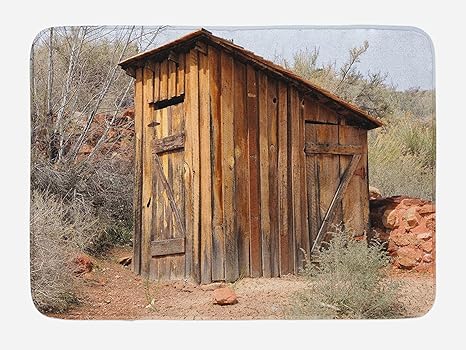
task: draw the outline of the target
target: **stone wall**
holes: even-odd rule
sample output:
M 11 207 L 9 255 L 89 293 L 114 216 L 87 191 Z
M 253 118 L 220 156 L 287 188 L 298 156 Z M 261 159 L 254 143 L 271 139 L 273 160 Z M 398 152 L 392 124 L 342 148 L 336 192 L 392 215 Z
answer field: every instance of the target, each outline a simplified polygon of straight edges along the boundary
M 428 271 L 432 273 L 435 269 L 435 205 L 429 201 L 403 196 L 396 196 L 394 197 L 370 199 L 370 217 L 372 229 L 372 238 L 376 238 L 386 243 L 387 249 L 392 258 L 393 265 L 396 269 L 411 270 L 422 272 Z

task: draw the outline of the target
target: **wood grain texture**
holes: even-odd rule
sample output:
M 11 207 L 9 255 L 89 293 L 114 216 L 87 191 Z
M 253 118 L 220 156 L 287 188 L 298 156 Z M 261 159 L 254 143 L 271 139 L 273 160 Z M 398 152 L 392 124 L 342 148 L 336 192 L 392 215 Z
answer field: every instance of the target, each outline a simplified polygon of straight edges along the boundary
M 209 86 L 208 63 L 208 57 L 203 54 L 199 54 L 199 112 L 200 120 L 199 122 L 200 134 L 199 138 L 200 142 L 200 197 L 201 223 L 201 231 L 200 229 L 201 241 L 200 251 L 201 257 L 201 283 L 210 283 L 212 280 L 212 187 L 211 161 L 211 122 L 210 109 Z
M 160 85 L 159 96 L 159 100 L 163 100 L 168 99 L 168 79 L 169 75 L 168 60 L 166 59 L 160 62 Z
M 249 192 L 250 214 L 250 272 L 252 277 L 262 277 L 261 239 L 260 222 L 260 197 L 259 150 L 259 133 L 258 94 L 257 74 L 255 70 L 251 65 L 247 65 L 246 69 L 247 79 L 247 110 L 248 132 L 249 162 Z
M 221 81 L 220 60 L 219 51 L 209 45 L 208 52 L 209 80 L 210 92 L 210 105 L 212 129 L 212 140 L 211 144 L 212 164 L 212 246 L 212 281 L 219 281 L 225 279 L 225 236 L 223 224 L 223 189 L 222 182 L 223 174 L 222 161 L 223 157 L 222 136 L 222 121 L 220 97 L 221 87 Z
M 223 195 L 225 246 L 225 278 L 227 282 L 235 281 L 239 276 L 237 235 L 235 229 L 235 200 L 235 165 L 234 150 L 235 146 L 234 139 L 234 126 L 233 103 L 234 99 L 233 80 L 234 71 L 233 58 L 223 51 L 221 54 L 221 75 L 222 79 L 221 92 L 221 115 L 222 121 L 221 130 L 223 141 L 222 175 Z
M 154 136 L 153 129 L 147 126 L 152 122 L 153 112 L 149 104 L 153 99 L 153 71 L 144 67 L 143 74 L 143 124 L 143 144 L 142 148 L 143 152 L 142 177 L 142 228 L 141 251 L 141 275 L 145 278 L 149 278 L 151 257 L 150 254 L 150 242 L 152 227 L 152 185 L 153 178 L 151 145 Z
M 171 209 L 166 188 L 163 183 L 165 177 L 170 185 L 169 172 L 169 165 L 172 166 L 168 154 L 164 154 L 159 158 L 161 173 L 157 171 L 157 176 L 159 195 L 159 201 L 157 207 L 160 211 L 159 224 L 158 222 L 160 235 L 159 234 L 158 240 L 164 240 L 172 238 L 171 232 L 172 226 L 172 209 Z M 156 111 L 160 119 L 160 125 L 157 127 L 160 132 L 159 137 L 164 138 L 168 136 L 171 125 L 171 116 L 169 116 L 169 108 L 165 108 Z M 171 257 L 159 257 L 159 280 L 170 280 L 170 270 Z M 157 168 L 153 167 L 154 171 Z
M 340 169 L 339 156 L 332 154 L 319 154 L 317 157 L 318 176 L 319 188 L 319 207 L 320 211 L 319 216 L 322 220 L 327 212 L 333 197 L 340 182 Z M 338 143 L 338 136 L 339 126 L 333 125 L 318 124 L 314 126 L 316 131 L 316 142 L 320 144 L 334 144 Z M 334 217 L 334 221 L 330 223 L 330 228 L 334 225 L 338 225 L 342 220 L 341 205 L 337 205 L 336 209 L 336 214 Z M 318 223 L 321 227 L 322 221 Z
M 178 56 L 177 74 L 176 93 L 178 96 L 185 93 L 185 53 L 179 53 Z
M 330 109 L 324 105 L 320 103 L 319 102 L 318 107 L 317 121 L 324 122 L 330 124 L 338 124 L 338 120 L 337 113 L 333 110 Z
M 269 194 L 270 228 L 270 258 L 271 276 L 275 277 L 279 276 L 279 209 L 278 186 L 278 152 L 277 148 L 278 144 L 278 90 L 277 81 L 274 79 L 268 79 L 267 95 L 267 115 L 268 137 L 269 174 Z
M 322 223 L 316 238 L 313 244 L 311 252 L 312 253 L 316 252 L 320 247 L 320 245 L 328 231 L 329 228 L 334 219 L 337 212 L 336 209 L 347 189 L 348 185 L 359 162 L 362 157 L 360 154 L 353 156 L 349 165 L 345 171 L 334 195 L 327 211 L 322 221 Z
M 310 253 L 310 238 L 308 226 L 308 210 L 307 193 L 306 170 L 306 156 L 304 151 L 305 147 L 305 135 L 304 112 L 305 101 L 302 95 L 298 94 L 299 106 L 298 104 L 299 111 L 298 124 L 294 127 L 298 127 L 299 143 L 298 155 L 299 163 L 299 180 L 301 188 L 300 194 L 301 210 L 301 222 L 300 222 L 302 234 L 301 239 L 301 247 L 309 257 Z M 300 252 L 299 259 L 299 267 L 304 267 L 306 261 L 306 257 L 301 250 Z
M 169 62 L 168 60 L 168 74 L 169 78 L 168 83 L 168 97 L 169 99 L 177 95 L 177 64 L 174 62 L 170 60 Z
M 143 75 L 142 68 L 136 69 L 135 88 L 135 98 L 134 96 L 135 110 L 134 125 L 135 131 L 135 143 L 134 180 L 133 205 L 134 226 L 133 239 L 133 270 L 136 274 L 140 274 L 141 250 L 142 214 L 142 169 L 143 157 L 142 153 L 143 125 Z
M 158 177 L 153 173 L 153 178 L 152 185 L 153 189 L 152 204 L 152 219 L 151 238 L 151 242 L 155 240 L 160 237 L 161 231 L 159 231 L 160 202 L 162 187 L 158 183 Z M 157 101 L 159 99 L 160 91 L 160 62 L 153 62 L 152 66 L 154 74 L 153 91 L 154 101 Z M 159 280 L 159 259 L 155 257 L 151 257 L 150 270 L 150 276 L 149 276 L 151 280 Z M 153 111 L 153 120 L 152 124 L 156 123 L 160 119 L 160 115 L 158 111 Z M 152 127 L 153 131 L 154 143 L 159 137 L 159 129 Z
M 184 238 L 172 238 L 172 239 L 153 241 L 151 244 L 151 256 L 166 256 L 176 254 L 183 254 L 185 250 L 185 242 Z M 178 275 L 174 275 L 175 278 Z
M 199 118 L 198 85 L 198 54 L 196 50 L 191 50 L 186 55 L 186 99 L 184 105 L 186 120 L 186 135 L 185 160 L 186 164 L 185 173 L 186 199 L 186 240 L 185 263 L 185 278 L 191 279 L 198 283 L 200 282 L 199 253 L 199 192 L 200 188 L 199 171 Z
M 171 187 L 167 189 L 173 215 L 173 221 L 172 228 L 173 230 L 172 237 L 182 239 L 184 241 L 186 235 L 185 231 L 184 212 L 184 181 L 183 177 L 184 165 L 184 160 L 183 149 L 181 148 L 177 151 L 173 151 L 169 154 L 172 160 L 172 183 Z M 172 124 L 171 135 L 184 135 L 184 121 L 183 106 L 179 105 L 169 107 L 172 111 Z M 181 279 L 184 277 L 185 255 L 178 255 L 171 258 L 171 279 Z
M 269 203 L 269 149 L 267 101 L 268 95 L 268 79 L 264 72 L 259 72 L 259 91 L 258 95 L 259 119 L 259 128 L 260 178 L 260 201 L 261 205 L 260 210 L 260 215 L 262 247 L 262 268 L 264 277 L 271 277 L 272 273 L 271 260 L 270 216 Z
M 158 101 L 160 98 L 160 62 L 152 62 L 151 66 L 154 74 L 153 91 L 153 100 L 152 102 Z
M 159 154 L 172 151 L 179 150 L 184 148 L 185 140 L 185 134 L 184 130 L 182 130 L 160 139 L 153 139 L 153 153 Z
M 359 142 L 363 147 L 363 151 L 360 163 L 360 165 L 357 169 L 362 167 L 366 176 L 361 178 L 363 180 L 360 182 L 361 190 L 361 207 L 363 219 L 363 230 L 368 233 L 370 229 L 370 221 L 369 216 L 370 212 L 369 203 L 369 178 L 368 155 L 368 141 L 367 139 L 368 131 L 363 129 L 359 129 Z
M 302 213 L 301 193 L 303 189 L 301 185 L 301 175 L 300 154 L 301 150 L 300 149 L 300 130 L 299 126 L 300 114 L 299 98 L 297 90 L 293 87 L 289 89 L 290 109 L 290 123 L 292 123 L 291 132 L 291 176 L 293 219 L 293 230 L 295 238 L 295 266 L 294 270 L 297 272 L 302 263 L 302 253 L 300 248 L 304 249 L 302 242 L 303 242 L 303 235 L 306 234 L 302 229 Z
M 351 178 L 346 192 L 342 199 L 343 218 L 342 219 L 346 228 L 354 231 L 358 234 L 362 234 L 367 229 L 368 217 L 366 213 L 368 207 L 367 188 L 367 183 L 365 174 L 367 174 L 366 164 L 366 155 L 364 151 L 365 139 L 365 130 L 359 129 L 349 126 L 340 125 L 339 141 L 341 145 L 354 144 L 359 146 L 361 150 L 359 153 L 363 155 L 356 169 L 359 170 L 360 176 L 354 176 Z M 351 161 L 351 156 L 340 156 L 341 176 Z
M 278 87 L 278 186 L 279 208 L 279 253 L 280 270 L 279 272 L 281 276 L 292 272 L 290 257 L 290 250 L 292 247 L 290 244 L 290 234 L 288 218 L 288 204 L 289 200 L 288 193 L 288 162 L 287 158 L 288 150 L 288 119 L 287 96 L 287 88 L 286 84 L 280 81 Z
M 350 155 L 359 154 L 363 153 L 363 147 L 360 145 L 355 145 L 349 144 L 345 145 L 335 144 L 320 144 L 313 142 L 306 142 L 305 147 L 305 153 L 310 155 L 311 154 L 323 154 L 346 155 Z
M 321 221 L 320 217 L 319 194 L 319 177 L 317 163 L 318 154 L 311 153 L 306 156 L 306 166 L 307 188 L 308 216 L 308 228 L 310 239 L 310 245 L 311 247 L 317 236 Z M 315 143 L 317 139 L 315 124 L 305 123 L 305 140 L 310 143 Z
M 234 127 L 235 149 L 235 191 L 236 221 L 235 230 L 238 235 L 238 247 L 239 269 L 240 277 L 248 277 L 250 274 L 249 257 L 250 243 L 250 225 L 249 188 L 249 171 L 248 122 L 246 118 L 246 87 L 244 83 L 246 80 L 246 66 L 236 60 L 234 71 Z

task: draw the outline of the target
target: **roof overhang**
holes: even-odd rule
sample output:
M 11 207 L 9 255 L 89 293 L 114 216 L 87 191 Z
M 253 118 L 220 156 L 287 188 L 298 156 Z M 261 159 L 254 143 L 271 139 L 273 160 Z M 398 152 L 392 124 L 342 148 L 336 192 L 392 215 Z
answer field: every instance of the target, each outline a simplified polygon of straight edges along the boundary
M 202 28 L 178 39 L 156 48 L 133 56 L 119 63 L 119 66 L 123 69 L 131 76 L 135 77 L 135 69 L 145 66 L 146 62 L 156 59 L 161 60 L 168 56 L 173 52 L 180 52 L 187 51 L 196 46 L 197 42 L 202 41 L 220 48 L 230 53 L 236 58 L 242 61 L 247 62 L 280 78 L 297 87 L 303 94 L 316 99 L 321 103 L 336 111 L 339 114 L 355 122 L 359 125 L 367 129 L 371 129 L 383 126 L 382 122 L 358 107 L 342 99 L 336 95 L 306 80 L 292 72 L 245 49 L 227 40 L 215 36 L 210 32 Z

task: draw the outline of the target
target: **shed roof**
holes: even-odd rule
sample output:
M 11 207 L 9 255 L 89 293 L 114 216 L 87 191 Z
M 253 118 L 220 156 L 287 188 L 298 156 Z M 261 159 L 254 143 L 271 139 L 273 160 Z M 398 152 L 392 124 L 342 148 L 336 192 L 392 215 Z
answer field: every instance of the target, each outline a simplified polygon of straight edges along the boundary
M 363 110 L 353 104 L 346 101 L 334 94 L 306 80 L 283 67 L 261 57 L 248 50 L 225 39 L 215 36 L 206 29 L 202 28 L 164 45 L 144 52 L 131 57 L 118 64 L 130 75 L 134 77 L 134 68 L 143 66 L 145 61 L 169 54 L 172 50 L 192 47 L 196 42 L 200 40 L 219 47 L 233 54 L 237 57 L 257 66 L 290 83 L 295 85 L 307 94 L 312 96 L 317 99 L 322 103 L 337 111 L 337 113 L 356 120 L 360 125 L 368 129 L 380 127 L 383 123 Z

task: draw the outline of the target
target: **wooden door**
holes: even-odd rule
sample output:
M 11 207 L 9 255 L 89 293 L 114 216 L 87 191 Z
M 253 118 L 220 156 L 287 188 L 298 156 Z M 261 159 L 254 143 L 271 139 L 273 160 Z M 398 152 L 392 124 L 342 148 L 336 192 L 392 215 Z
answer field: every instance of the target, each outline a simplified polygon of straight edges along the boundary
M 345 224 L 345 219 L 353 215 L 347 211 L 360 210 L 364 205 L 358 205 L 357 201 L 361 200 L 360 196 L 356 196 L 351 199 L 357 204 L 350 207 L 341 205 L 343 198 L 351 195 L 352 187 L 348 187 L 360 163 L 365 148 L 357 140 L 352 144 L 343 143 L 342 134 L 351 127 L 334 124 L 305 122 L 305 147 L 308 207 L 309 233 L 311 244 L 311 253 L 317 250 L 329 231 L 332 231 L 332 225 Z M 358 173 L 365 173 L 364 169 Z
M 184 278 L 185 256 L 185 190 L 184 179 L 185 165 L 184 158 L 185 128 L 183 102 L 182 98 L 175 98 L 170 101 L 171 105 L 166 106 L 162 103 L 153 105 L 155 109 L 153 126 L 155 130 L 155 138 L 153 142 L 153 214 L 150 249 L 152 258 L 151 269 L 151 277 L 158 280 L 179 279 Z

